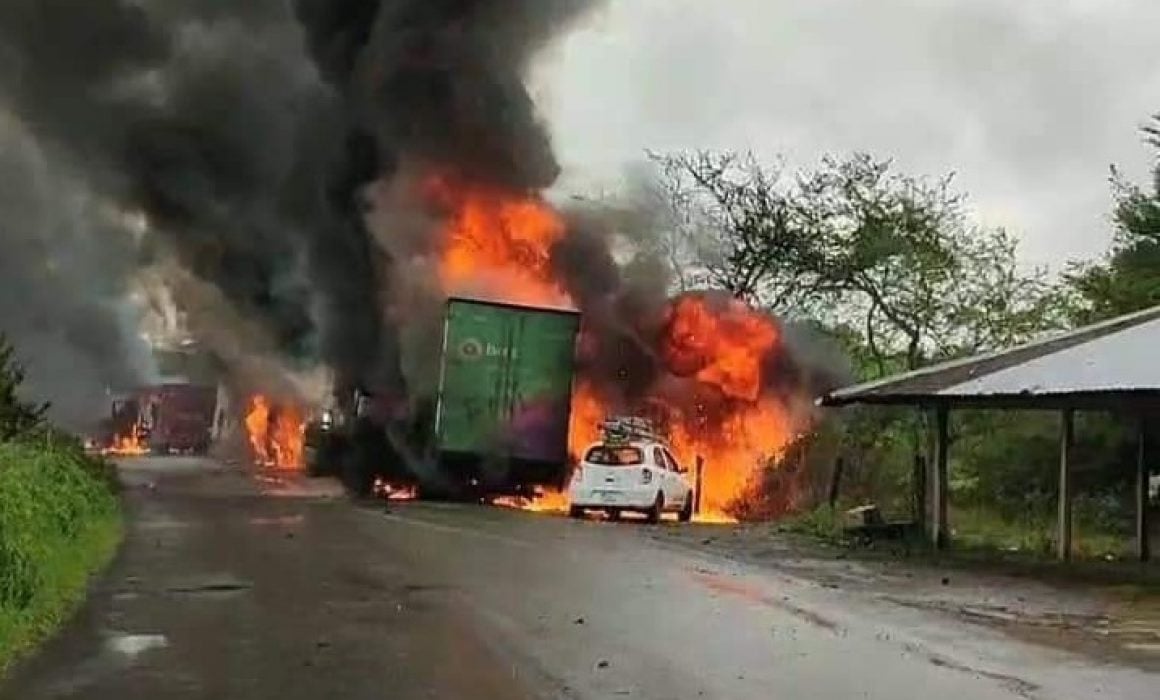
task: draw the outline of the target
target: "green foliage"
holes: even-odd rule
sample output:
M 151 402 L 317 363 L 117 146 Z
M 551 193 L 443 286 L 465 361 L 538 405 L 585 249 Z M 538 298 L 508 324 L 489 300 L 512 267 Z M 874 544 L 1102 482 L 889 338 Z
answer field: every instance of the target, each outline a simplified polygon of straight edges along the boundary
M 18 395 L 19 388 L 24 379 L 24 370 L 14 359 L 14 349 L 0 333 L 0 441 L 5 441 L 42 427 L 47 405 L 30 403 L 22 400 Z
M 675 220 L 698 233 L 702 284 L 727 290 L 749 302 L 789 316 L 814 318 L 857 337 L 854 346 L 866 356 L 860 368 L 880 377 L 899 366 L 912 370 L 934 360 L 1019 342 L 1046 328 L 1059 327 L 1065 319 L 1042 271 L 1022 272 L 1017 265 L 1015 239 L 1004 231 L 983 229 L 970 224 L 962 195 L 952 190 L 950 176 L 933 181 L 895 173 L 891 163 L 860 153 L 845 159 L 825 158 L 816 169 L 786 178 L 781 168 L 764 168 L 751 156 L 702 152 L 693 154 L 654 155 Z
M 1056 518 L 1054 508 L 1045 506 L 1016 513 L 1007 513 L 981 504 L 968 507 L 955 507 L 950 511 L 955 548 L 966 549 L 996 550 L 1047 559 L 1056 557 Z M 1127 558 L 1130 554 L 1130 540 L 1118 519 L 1108 516 L 1116 511 L 1098 496 L 1080 495 L 1075 502 L 1073 543 L 1073 558 L 1083 559 Z
M 920 368 L 940 360 L 1013 346 L 1042 334 L 1160 304 L 1160 114 L 1143 132 L 1158 156 L 1154 181 L 1147 187 L 1129 183 L 1113 170 L 1115 240 L 1106 258 L 1092 264 L 1073 265 L 1059 281 L 1051 281 L 1043 270 L 1023 270 L 1018 263 L 1014 236 L 973 223 L 963 195 L 953 190 L 950 176 L 932 180 L 897 173 L 891 162 L 863 154 L 825 159 L 814 169 L 788 177 L 781 165 L 766 169 L 751 156 L 712 152 L 655 156 L 684 247 L 685 285 L 715 286 L 783 315 L 814 320 L 849 355 L 856 378 L 865 381 Z M 956 412 L 952 425 L 951 496 L 964 541 L 1029 551 L 1050 549 L 1058 484 L 1059 416 L 1051 413 Z M 876 502 L 892 518 L 909 514 L 916 456 L 929 456 L 929 418 L 916 410 L 852 408 L 831 415 L 814 441 L 828 457 L 844 455 L 843 499 Z M 1131 417 L 1086 413 L 1078 415 L 1074 451 L 1077 526 L 1087 532 L 1079 550 L 1104 553 L 1122 545 L 1131 508 L 1130 478 L 1136 447 Z M 791 467 L 780 463 L 772 468 L 767 491 L 806 489 Z M 769 497 L 747 505 L 756 516 L 786 512 L 788 500 Z M 828 529 L 831 519 L 813 512 L 804 526 Z M 807 468 L 829 474 L 832 464 L 811 457 Z M 817 484 L 808 488 L 817 503 Z
M 10 443 L 0 444 L 0 674 L 15 656 L 46 637 L 65 617 L 82 596 L 88 576 L 108 561 L 119 538 L 120 522 L 118 502 L 100 476 L 103 466 L 89 462 L 82 452 L 71 447 Z
M 103 459 L 88 456 L 77 439 L 52 427 L 42 419 L 47 406 L 26 403 L 17 396 L 24 374 L 13 358 L 13 349 L 0 337 L 0 675 L 15 656 L 46 637 L 61 622 L 83 594 L 88 575 L 106 562 L 119 539 L 120 517 L 115 491 L 116 479 L 112 465 Z
M 789 179 L 777 168 L 764 168 L 753 156 L 705 151 L 693 153 L 649 154 L 660 171 L 662 195 L 667 202 L 678 240 L 692 250 L 676 257 L 694 257 L 700 269 L 691 281 L 692 285 L 722 289 L 757 306 L 787 309 L 810 301 L 819 278 L 810 267 L 815 247 L 808 237 L 811 233 L 800 217 L 800 211 Z
M 811 510 L 806 511 L 785 519 L 779 523 L 779 529 L 785 532 L 802 535 L 824 541 L 836 543 L 844 541 L 845 537 L 843 515 L 840 508 L 832 508 L 828 505 L 823 505 Z
M 1112 249 L 1104 259 L 1095 263 L 1073 265 L 1066 276 L 1077 298 L 1073 315 L 1077 322 L 1089 322 L 1128 313 L 1160 304 L 1160 115 L 1156 116 L 1152 124 L 1143 130 L 1146 142 L 1157 149 L 1158 162 L 1154 172 L 1154 181 L 1149 189 L 1128 182 L 1113 168 L 1112 181 L 1114 201 L 1113 219 L 1116 229 Z

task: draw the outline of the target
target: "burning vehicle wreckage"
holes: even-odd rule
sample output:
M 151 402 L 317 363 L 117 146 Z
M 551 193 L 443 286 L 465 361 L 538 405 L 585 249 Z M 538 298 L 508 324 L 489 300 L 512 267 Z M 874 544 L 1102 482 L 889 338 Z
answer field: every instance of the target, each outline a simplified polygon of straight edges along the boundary
M 385 492 L 439 496 L 551 494 L 566 484 L 570 465 L 598 435 L 607 415 L 645 416 L 669 437 L 673 453 L 685 465 L 704 458 L 703 508 L 720 511 L 744 492 L 764 466 L 813 423 L 813 397 L 834 379 L 829 362 L 816 357 L 777 319 L 721 292 L 671 293 L 671 275 L 649 234 L 594 205 L 555 206 L 550 196 L 562 170 L 526 83 L 529 69 L 553 38 L 579 21 L 599 0 L 297 0 L 188 10 L 137 3 L 100 3 L 91 10 L 125 39 L 101 48 L 116 53 L 65 85 L 102 85 L 109 89 L 41 95 L 30 88 L 12 108 L 39 136 L 93 164 L 84 183 L 127 213 L 139 265 L 170 292 L 192 337 L 223 367 L 223 384 L 242 388 L 242 419 L 255 461 L 269 468 L 335 472 L 355 493 Z M 69 71 L 76 62 L 48 61 L 41 42 L 15 36 L 12 45 L 29 72 Z M 326 391 L 301 390 L 292 375 L 318 370 L 334 377 Z M 75 21 L 67 2 L 37 15 L 46 30 Z M 128 126 L 108 131 L 78 127 L 75 115 L 91 110 L 110 118 L 86 120 Z M 103 97 L 78 111 L 72 101 L 91 92 Z
M 111 414 L 104 420 L 100 437 L 90 441 L 92 447 L 108 455 L 119 456 L 165 455 L 175 453 L 207 454 L 213 439 L 213 427 L 216 405 L 216 388 L 180 382 L 143 386 L 111 402 Z
M 674 453 L 685 465 L 704 459 L 702 507 L 720 513 L 751 487 L 760 471 L 813 423 L 813 397 L 836 379 L 829 364 L 809 355 L 776 318 L 724 293 L 705 291 L 669 296 L 671 273 L 653 254 L 614 256 L 630 239 L 595 207 L 561 210 L 546 196 L 561 171 L 525 85 L 524 74 L 539 48 L 592 4 L 588 2 L 394 2 L 368 4 L 369 17 L 346 15 L 325 3 L 300 2 L 299 13 L 322 74 L 349 99 L 347 153 L 328 192 L 343 221 L 342 236 L 310 248 L 325 322 L 321 326 L 323 361 L 334 374 L 333 397 L 304 428 L 302 447 L 287 451 L 313 474 L 337 474 L 353 493 L 456 498 L 523 497 L 534 503 L 557 500 L 580 453 L 597 440 L 607 415 L 645 416 L 668 436 Z
M 733 502 L 757 487 L 759 474 L 810 424 L 810 402 L 777 321 L 721 293 L 683 294 L 660 305 L 655 316 L 642 316 L 616 333 L 587 323 L 577 310 L 457 297 L 447 299 L 441 332 L 431 351 L 439 359 L 436 391 L 419 402 L 358 390 L 318 416 L 306 430 L 305 461 L 311 475 L 337 474 L 353 493 L 398 498 L 496 499 L 533 508 L 566 508 L 561 494 L 580 455 L 601 437 L 610 416 L 633 414 L 658 427 L 682 464 L 705 463 L 699 498 L 707 515 L 725 516 Z

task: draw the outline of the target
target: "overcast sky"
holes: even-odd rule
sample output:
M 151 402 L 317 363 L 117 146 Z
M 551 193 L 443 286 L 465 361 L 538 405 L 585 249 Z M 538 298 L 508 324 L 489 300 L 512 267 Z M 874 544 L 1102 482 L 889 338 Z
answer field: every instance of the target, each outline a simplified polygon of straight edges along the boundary
M 1150 157 L 1137 129 L 1160 109 L 1160 0 L 609 0 L 609 6 L 550 52 L 539 67 L 534 86 L 567 170 L 563 188 L 586 189 L 613 178 L 647 149 L 725 148 L 755 151 L 769 157 L 782 152 L 796 165 L 811 163 L 824 154 L 864 150 L 893 158 L 908 173 L 936 175 L 955 170 L 982 223 L 1005 226 L 1020 235 L 1024 261 L 1057 266 L 1067 259 L 1100 254 L 1110 238 L 1108 168 L 1113 162 L 1138 179 L 1145 176 Z

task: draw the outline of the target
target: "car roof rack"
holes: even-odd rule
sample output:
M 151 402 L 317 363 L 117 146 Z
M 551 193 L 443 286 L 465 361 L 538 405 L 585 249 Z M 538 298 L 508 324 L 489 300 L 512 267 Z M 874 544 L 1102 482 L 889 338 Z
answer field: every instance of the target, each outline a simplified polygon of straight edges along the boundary
M 656 429 L 652 421 L 646 418 L 634 416 L 614 416 L 605 419 L 601 425 L 604 441 L 608 443 L 627 442 L 633 440 L 639 440 L 659 442 L 664 442 L 664 437 Z

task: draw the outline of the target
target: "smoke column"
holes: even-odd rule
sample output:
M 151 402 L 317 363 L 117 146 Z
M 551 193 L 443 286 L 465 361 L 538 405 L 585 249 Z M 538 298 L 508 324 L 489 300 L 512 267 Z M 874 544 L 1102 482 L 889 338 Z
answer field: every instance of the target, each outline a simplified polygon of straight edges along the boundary
M 0 197 L 0 230 L 10 248 L 0 266 L 0 299 L 25 299 L 21 304 L 0 303 L 0 327 L 44 360 L 45 368 L 70 363 L 92 377 L 86 396 L 101 386 L 137 382 L 151 371 L 133 348 L 132 318 L 124 299 L 142 275 L 169 286 L 198 337 L 241 384 L 307 399 L 294 374 L 321 364 L 334 370 L 339 390 L 359 387 L 413 398 L 428 391 L 430 368 L 422 363 L 440 299 L 432 271 L 442 216 L 414 194 L 433 164 L 446 176 L 533 198 L 556 182 L 560 169 L 524 81 L 538 51 L 600 4 L 598 0 L 256 0 L 231 4 L 213 0 L 5 0 L 0 11 L 0 167 L 27 184 Z M 615 261 L 606 213 L 583 208 L 564 215 L 565 234 L 550 250 L 551 272 L 583 311 L 588 329 L 581 373 L 623 404 L 692 385 L 688 377 L 673 377 L 661 347 L 670 329 L 667 267 L 646 252 L 625 266 Z M 817 383 L 823 374 L 785 357 L 765 375 L 787 392 Z M 706 296 L 707 308 L 728 310 L 730 305 Z M 38 384 L 44 394 L 69 395 Z

